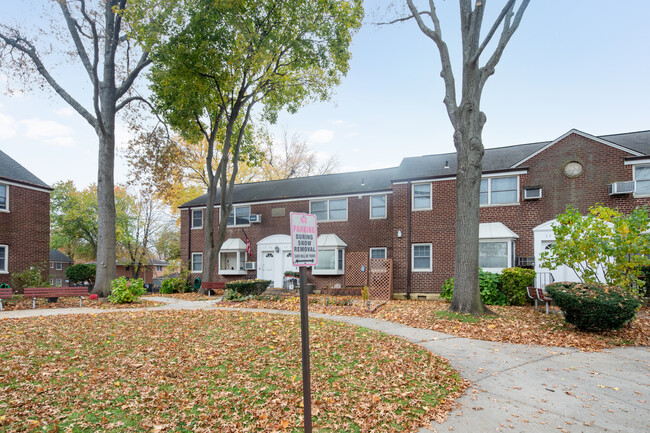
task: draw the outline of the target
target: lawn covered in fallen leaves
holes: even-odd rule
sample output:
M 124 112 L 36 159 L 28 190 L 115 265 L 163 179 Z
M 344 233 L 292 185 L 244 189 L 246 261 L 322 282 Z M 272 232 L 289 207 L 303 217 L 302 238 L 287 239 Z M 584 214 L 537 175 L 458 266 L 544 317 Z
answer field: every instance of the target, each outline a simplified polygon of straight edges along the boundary
M 449 303 L 444 301 L 388 301 L 369 311 L 362 307 L 360 298 L 348 298 L 353 302 L 352 306 L 331 305 L 334 303 L 343 304 L 345 299 L 341 297 L 332 297 L 328 299 L 321 295 L 309 295 L 309 308 L 310 312 L 349 316 L 373 317 L 424 329 L 428 329 L 457 336 L 495 342 L 566 347 L 573 347 L 588 351 L 598 350 L 618 346 L 650 346 L 650 312 L 648 308 L 642 308 L 633 321 L 619 330 L 598 333 L 584 332 L 565 322 L 558 309 L 554 308 L 554 314 L 545 314 L 543 305 L 537 312 L 532 306 L 515 307 L 511 306 L 488 306 L 497 316 L 486 316 L 479 318 L 473 316 L 452 314 L 448 313 Z M 220 302 L 217 306 L 276 309 L 299 311 L 299 297 L 288 297 L 280 300 L 252 300 L 244 302 Z M 327 299 L 330 305 L 324 305 Z
M 0 319 L 0 431 L 72 431 L 95 432 L 162 431 L 189 432 L 302 431 L 302 389 L 299 317 L 293 316 L 227 311 L 158 311 L 28 318 L 30 319 Z M 444 361 L 418 346 L 376 331 L 331 321 L 312 319 L 310 323 L 314 432 L 367 432 L 416 431 L 417 427 L 444 416 L 467 383 Z

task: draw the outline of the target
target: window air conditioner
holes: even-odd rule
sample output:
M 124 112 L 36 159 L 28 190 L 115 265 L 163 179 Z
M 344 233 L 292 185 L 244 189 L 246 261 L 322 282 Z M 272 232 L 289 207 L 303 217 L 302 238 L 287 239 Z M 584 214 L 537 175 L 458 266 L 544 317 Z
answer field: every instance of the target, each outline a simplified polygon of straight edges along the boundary
M 524 190 L 524 200 L 527 200 L 538 199 L 542 198 L 542 188 L 540 187 L 525 187 Z
M 245 270 L 255 270 L 256 268 L 256 262 L 245 262 Z
M 250 223 L 261 223 L 261 214 L 250 214 Z
M 608 189 L 609 195 L 625 194 L 629 194 L 635 191 L 635 181 L 625 181 L 623 182 L 616 182 L 608 185 Z

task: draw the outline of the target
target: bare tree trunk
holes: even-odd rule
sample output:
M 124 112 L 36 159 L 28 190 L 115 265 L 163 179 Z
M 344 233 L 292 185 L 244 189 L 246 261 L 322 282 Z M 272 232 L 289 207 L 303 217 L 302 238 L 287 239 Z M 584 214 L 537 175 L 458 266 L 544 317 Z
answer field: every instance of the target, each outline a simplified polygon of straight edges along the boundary
M 98 245 L 102 247 L 97 249 L 97 267 L 95 284 L 93 292 L 107 297 L 111 291 L 111 281 L 116 277 L 116 232 L 115 228 L 116 214 L 114 195 L 114 154 L 115 140 L 113 135 L 105 134 L 99 134 L 98 182 L 97 186 L 98 202 Z

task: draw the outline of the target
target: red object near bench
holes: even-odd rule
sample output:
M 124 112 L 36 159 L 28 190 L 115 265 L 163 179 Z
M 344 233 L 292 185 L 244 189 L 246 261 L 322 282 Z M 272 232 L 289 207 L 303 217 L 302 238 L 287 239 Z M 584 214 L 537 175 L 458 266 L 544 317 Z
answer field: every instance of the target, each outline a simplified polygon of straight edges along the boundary
M 33 298 L 33 308 L 35 308 L 35 302 L 36 298 L 48 298 L 71 297 L 80 297 L 79 305 L 81 306 L 83 297 L 88 295 L 88 287 L 42 287 L 40 288 L 24 288 L 24 298 Z
M 207 290 L 208 294 L 209 297 L 212 291 L 221 290 L 225 290 L 226 286 L 225 282 L 202 282 L 201 285 L 203 289 Z
M 528 287 L 527 289 L 529 297 L 535 300 L 535 309 L 538 310 L 538 301 L 544 301 L 546 306 L 546 314 L 550 313 L 549 312 L 549 305 L 552 299 L 542 288 Z
M 10 288 L 0 288 L 0 311 L 4 310 L 3 309 L 2 303 L 2 299 L 11 299 L 12 297 L 12 289 Z

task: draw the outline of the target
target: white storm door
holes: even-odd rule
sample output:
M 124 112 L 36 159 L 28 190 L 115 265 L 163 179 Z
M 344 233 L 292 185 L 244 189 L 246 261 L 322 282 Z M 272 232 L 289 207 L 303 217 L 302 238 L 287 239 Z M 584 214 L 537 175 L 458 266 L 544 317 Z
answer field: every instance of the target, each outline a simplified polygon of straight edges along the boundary
M 275 253 L 271 251 L 262 251 L 262 270 L 260 278 L 266 280 L 272 280 L 273 282 L 272 286 L 275 286 L 274 276 L 275 270 Z

